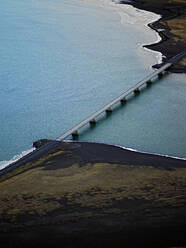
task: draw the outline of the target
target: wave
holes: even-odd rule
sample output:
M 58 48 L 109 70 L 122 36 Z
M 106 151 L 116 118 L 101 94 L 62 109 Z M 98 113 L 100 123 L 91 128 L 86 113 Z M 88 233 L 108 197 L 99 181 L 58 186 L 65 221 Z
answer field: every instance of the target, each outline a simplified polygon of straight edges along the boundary
M 131 24 L 140 27 L 145 26 L 152 30 L 148 25 L 149 24 L 158 20 L 161 18 L 161 15 L 156 14 L 152 12 L 139 9 L 136 8 L 131 5 L 125 4 L 120 4 L 120 0 L 99 0 L 99 5 L 100 4 L 105 7 L 114 7 L 118 12 L 121 18 L 121 23 L 124 24 Z M 32 148 L 31 149 L 24 151 L 20 154 L 15 156 L 9 160 L 5 161 L 0 161 L 0 170 L 17 161 L 21 158 L 35 150 L 36 149 Z M 156 153 L 145 152 L 141 151 L 131 148 L 118 145 L 114 145 L 105 143 L 104 144 L 115 146 L 124 149 L 136 152 L 140 152 L 140 153 L 156 155 L 164 157 L 172 158 L 182 160 L 186 160 L 186 158 L 178 157 L 174 156 L 164 155 Z M 159 52 L 154 51 L 147 48 L 143 47 L 143 45 L 140 45 L 141 48 L 157 55 L 156 58 L 158 59 L 158 63 L 162 63 L 162 57 L 163 55 Z M 154 43 L 158 43 L 161 39 L 160 35 L 155 31 L 157 35 L 157 40 L 155 41 L 151 41 Z M 68 140 L 68 142 L 72 142 L 74 141 Z M 98 0 L 95 0 L 95 2 L 98 2 Z M 89 143 L 94 143 L 92 142 L 86 142 Z M 103 143 L 100 142 L 102 145 Z M 130 0 L 127 1 L 130 2 Z
M 0 161 L 0 170 L 4 169 L 4 168 L 13 163 L 17 161 L 21 158 L 25 156 L 35 150 L 35 148 L 31 148 L 31 149 L 21 152 L 22 153 L 14 156 L 12 156 L 14 157 L 9 160 L 5 161 Z
M 116 2 L 115 6 L 116 4 L 119 8 L 118 7 L 118 12 L 120 16 L 121 20 L 121 24 L 126 25 L 126 24 L 130 25 L 135 25 L 135 28 L 140 29 L 144 29 L 144 27 L 148 29 L 149 31 L 154 32 L 155 32 L 156 36 L 156 40 L 153 38 L 149 44 L 145 44 L 148 45 L 158 43 L 162 40 L 159 34 L 155 30 L 151 29 L 148 25 L 154 22 L 159 20 L 161 17 L 161 15 L 148 11 L 140 9 L 128 4 L 117 4 Z M 155 51 L 152 50 L 145 47 L 144 46 L 142 43 L 140 46 L 141 49 L 147 50 L 155 55 L 158 62 L 158 63 L 162 63 L 162 60 L 163 56 L 161 52 Z
M 132 25 L 137 29 L 142 31 L 140 32 L 144 32 L 144 28 L 148 29 L 150 32 L 154 32 L 155 35 L 156 33 L 156 38 L 153 37 L 149 43 L 145 45 L 148 45 L 158 43 L 162 40 L 158 32 L 157 32 L 149 27 L 148 25 L 154 22 L 159 20 L 161 17 L 161 15 L 148 11 L 136 8 L 130 4 L 132 1 L 129 0 L 127 1 L 126 0 L 124 5 L 121 0 L 91 0 L 98 4 L 98 5 L 102 6 L 106 8 L 110 8 L 115 9 L 118 13 L 120 17 L 120 21 L 122 25 Z M 158 64 L 162 64 L 163 55 L 162 53 L 158 51 L 154 51 L 145 47 L 144 46 L 143 44 L 140 44 L 139 48 L 143 50 L 147 51 L 151 53 L 155 56 L 156 59 Z
M 186 162 L 186 158 L 174 156 L 164 154 L 154 153 L 142 151 L 132 148 L 119 145 L 112 144 L 108 143 L 98 142 L 85 141 L 81 141 L 65 140 L 65 142 L 70 143 L 84 143 L 84 142 L 92 144 L 90 143 L 94 143 L 101 144 L 112 146 L 121 148 L 125 150 L 130 150 L 128 151 L 136 152 L 144 154 L 154 155 L 164 157 L 171 158 L 179 160 L 185 160 Z M 4 169 L 4 168 L 13 163 L 17 161 L 28 154 L 35 150 L 35 148 L 31 148 L 31 149 L 24 151 L 20 154 L 16 155 L 11 159 L 7 161 L 0 161 L 0 170 Z
M 142 151 L 132 148 L 119 145 L 107 143 L 99 142 L 83 141 L 79 141 L 75 140 L 77 141 L 71 140 L 65 140 L 65 142 L 70 143 L 74 143 L 72 142 L 77 143 L 91 143 L 89 144 L 94 143 L 101 144 L 111 146 L 122 148 L 122 149 L 127 150 L 134 152 L 145 154 L 154 155 L 164 157 L 171 158 L 179 160 L 186 160 L 186 158 L 182 157 L 173 156 L 164 154 L 155 153 Z
M 142 151 L 135 149 L 131 148 L 118 145 L 114 145 L 114 146 L 119 147 L 123 149 L 136 152 L 144 154 L 154 155 L 164 157 L 171 158 L 179 160 L 186 160 L 186 158 L 174 156 L 164 154 L 166 155 L 163 154 L 155 153 L 154 153 Z

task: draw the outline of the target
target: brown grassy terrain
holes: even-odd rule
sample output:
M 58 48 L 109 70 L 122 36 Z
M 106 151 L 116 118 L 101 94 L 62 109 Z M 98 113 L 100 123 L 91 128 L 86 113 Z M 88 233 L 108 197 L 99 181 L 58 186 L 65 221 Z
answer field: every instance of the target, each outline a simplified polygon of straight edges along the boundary
M 176 18 L 165 21 L 164 20 L 165 25 L 167 25 L 170 29 L 171 34 L 173 35 L 172 38 L 173 42 L 175 45 L 175 46 L 180 42 L 184 44 L 186 44 L 186 14 L 181 16 L 180 16 Z M 185 66 L 186 66 L 186 57 L 179 62 L 180 65 Z
M 186 168 L 182 168 L 169 171 L 160 169 L 154 167 L 136 166 L 130 165 L 126 166 L 111 164 L 96 163 L 94 164 L 86 164 L 80 167 L 78 164 L 74 164 L 68 168 L 63 168 L 56 170 L 43 170 L 44 163 L 41 167 L 32 169 L 26 172 L 13 177 L 1 183 L 0 186 L 1 193 L 0 200 L 0 215 L 6 215 L 7 218 L 14 223 L 15 219 L 19 219 L 22 214 L 44 216 L 60 209 L 65 215 L 65 210 L 67 206 L 78 205 L 82 207 L 93 209 L 102 209 L 102 214 L 112 210 L 117 213 L 121 213 L 125 208 L 117 208 L 112 209 L 113 204 L 118 203 L 124 199 L 133 200 L 145 200 L 163 207 L 184 207 L 185 201 L 185 193 L 184 191 L 186 184 L 185 180 L 186 176 Z M 142 210 L 150 214 L 150 208 Z
M 2 235 L 7 235 L 6 238 L 15 233 L 23 233 L 29 230 L 40 230 L 41 227 L 46 228 L 55 226 L 55 230 L 65 233 L 74 233 L 87 231 L 90 233 L 95 232 L 94 228 L 98 229 L 98 234 L 108 228 L 110 231 L 126 229 L 132 225 L 139 228 L 147 226 L 156 227 L 157 222 L 159 227 L 166 224 L 177 228 L 185 224 L 186 186 L 186 166 L 177 167 L 177 162 L 169 167 L 165 159 L 165 168 L 161 167 L 157 161 L 157 166 L 145 165 L 137 165 L 127 164 L 123 155 L 123 162 L 116 163 L 100 162 L 93 162 L 89 153 L 90 161 L 86 161 L 85 156 L 82 152 L 85 148 L 78 147 L 78 153 L 67 147 L 58 147 L 32 162 L 29 162 L 7 174 L 1 177 L 0 188 L 0 230 Z

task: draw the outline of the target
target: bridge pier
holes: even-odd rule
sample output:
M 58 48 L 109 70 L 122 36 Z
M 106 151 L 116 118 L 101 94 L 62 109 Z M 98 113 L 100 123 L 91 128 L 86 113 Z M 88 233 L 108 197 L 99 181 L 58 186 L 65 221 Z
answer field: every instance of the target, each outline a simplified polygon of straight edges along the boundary
M 139 88 L 136 88 L 134 91 L 135 94 L 139 94 L 140 92 Z
M 94 113 L 86 119 L 82 121 L 61 135 L 57 140 L 61 141 L 71 135 L 75 138 L 79 135 L 77 131 L 81 128 L 90 123 L 90 125 L 96 124 L 96 118 L 103 113 L 110 114 L 112 113 L 112 108 L 113 108 L 115 104 L 122 103 L 126 102 L 126 98 L 131 94 L 133 94 L 137 95 L 140 93 L 140 89 L 142 89 L 142 86 L 150 85 L 153 81 L 154 76 L 159 78 L 160 79 L 163 75 L 164 77 L 165 70 L 166 70 L 178 61 L 182 59 L 184 57 L 186 57 L 186 51 L 185 51 L 181 53 L 172 58 L 165 64 L 160 68 L 155 71 L 132 87 L 118 96 L 118 97 L 114 99 L 103 107 Z
M 96 121 L 97 120 L 93 119 L 89 122 L 90 124 L 91 125 L 96 125 Z
M 77 138 L 79 136 L 78 131 L 74 131 L 72 134 L 73 139 L 74 138 Z
M 158 77 L 159 79 L 163 77 L 163 73 L 161 71 L 158 75 Z
M 124 103 L 126 103 L 126 98 L 124 98 L 119 101 L 123 104 Z
M 107 110 L 106 108 L 106 113 L 111 113 L 112 111 L 111 107 L 110 109 L 109 107 Z
M 152 83 L 151 79 L 150 81 L 149 79 L 146 83 L 147 85 L 151 85 Z

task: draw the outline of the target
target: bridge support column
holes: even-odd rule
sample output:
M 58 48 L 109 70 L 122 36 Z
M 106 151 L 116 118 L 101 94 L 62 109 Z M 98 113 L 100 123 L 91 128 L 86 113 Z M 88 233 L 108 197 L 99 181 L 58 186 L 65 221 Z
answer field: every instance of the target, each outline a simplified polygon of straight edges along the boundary
M 140 92 L 139 88 L 136 88 L 134 91 L 135 94 L 139 94 Z
M 76 131 L 72 133 L 72 137 L 75 138 L 79 136 L 78 131 Z
M 152 83 L 151 79 L 150 81 L 149 79 L 146 83 L 147 85 L 151 85 Z
M 161 71 L 158 75 L 158 77 L 159 79 L 163 77 L 163 73 Z
M 90 124 L 91 125 L 96 125 L 96 121 L 97 120 L 93 119 L 89 122 Z
M 124 98 L 119 101 L 123 104 L 124 103 L 126 103 L 126 98 Z
M 106 108 L 106 113 L 111 113 L 112 111 L 111 107 L 110 109 L 109 107 L 107 110 Z

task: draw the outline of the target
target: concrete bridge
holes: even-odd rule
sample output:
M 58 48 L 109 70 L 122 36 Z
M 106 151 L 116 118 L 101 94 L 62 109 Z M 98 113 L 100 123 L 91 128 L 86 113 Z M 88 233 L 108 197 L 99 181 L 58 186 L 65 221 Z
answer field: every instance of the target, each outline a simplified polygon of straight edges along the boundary
M 28 154 L 17 161 L 13 163 L 1 170 L 0 171 L 0 177 L 5 174 L 22 165 L 25 163 L 30 162 L 44 154 L 58 145 L 58 143 L 66 138 L 71 135 L 74 136 L 78 135 L 78 131 L 83 127 L 88 124 L 95 124 L 96 122 L 96 118 L 104 112 L 112 112 L 112 107 L 119 102 L 124 102 L 126 101 L 128 96 L 132 94 L 136 94 L 139 93 L 142 86 L 146 85 L 151 84 L 153 79 L 157 77 L 161 78 L 167 69 L 181 59 L 186 56 L 186 51 L 179 54 L 172 58 L 163 66 L 139 82 L 131 88 L 126 91 L 99 110 L 94 113 L 84 120 L 72 128 L 62 134 L 60 137 L 41 147 Z M 172 159 L 170 158 L 166 158 L 170 160 Z
M 140 89 L 145 85 L 150 85 L 155 77 L 162 78 L 166 70 L 167 69 L 180 60 L 185 56 L 186 56 L 186 51 L 185 51 L 181 53 L 172 58 L 164 65 L 162 67 L 146 77 L 135 85 L 126 91 L 124 92 L 119 96 L 114 99 L 110 102 L 94 113 L 89 116 L 85 119 L 73 127 L 62 134 L 57 138 L 57 141 L 61 141 L 71 135 L 74 137 L 78 136 L 78 131 L 83 127 L 88 124 L 93 125 L 91 124 L 96 124 L 96 118 L 97 118 L 104 112 L 109 113 L 107 112 L 112 112 L 112 108 L 119 102 L 123 103 L 127 101 L 127 97 L 132 94 L 136 94 L 140 93 Z

